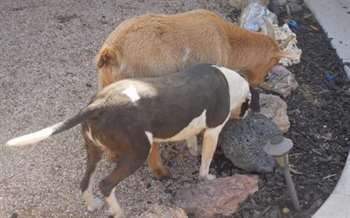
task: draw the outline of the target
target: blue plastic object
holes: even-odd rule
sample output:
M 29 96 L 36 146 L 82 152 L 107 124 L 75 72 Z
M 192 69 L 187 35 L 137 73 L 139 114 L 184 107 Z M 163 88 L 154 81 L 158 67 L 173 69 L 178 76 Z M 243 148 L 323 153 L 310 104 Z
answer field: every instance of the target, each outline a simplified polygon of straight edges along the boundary
M 335 81 L 336 77 L 334 76 L 332 72 L 328 71 L 325 72 L 325 77 L 326 81 L 330 81 L 328 82 L 332 81 Z
M 290 29 L 295 30 L 299 28 L 299 25 L 297 21 L 291 19 L 290 21 L 289 19 L 287 23 Z

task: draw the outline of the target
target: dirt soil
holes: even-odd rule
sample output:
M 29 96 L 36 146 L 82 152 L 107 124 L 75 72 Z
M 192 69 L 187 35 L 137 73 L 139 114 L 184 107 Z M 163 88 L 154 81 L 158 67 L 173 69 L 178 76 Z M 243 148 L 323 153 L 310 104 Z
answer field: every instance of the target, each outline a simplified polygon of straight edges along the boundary
M 173 13 L 198 8 L 209 8 L 230 19 L 236 12 L 223 1 L 187 0 L 170 1 L 150 0 L 126 0 L 82 1 L 64 0 L 60 1 L 28 0 L 2 0 L 0 4 L 0 118 L 0 142 L 23 133 L 28 133 L 59 121 L 74 114 L 85 105 L 96 90 L 96 73 L 94 63 L 94 56 L 105 38 L 121 21 L 129 17 L 149 12 Z M 299 89 L 287 99 L 291 128 L 287 136 L 293 139 L 296 144 L 290 158 L 295 170 L 302 174 L 293 174 L 303 208 L 303 212 L 294 212 L 284 186 L 284 180 L 280 173 L 261 175 L 260 190 L 241 206 L 240 212 L 231 217 L 238 218 L 277 217 L 280 209 L 287 207 L 292 211 L 286 217 L 308 217 L 331 192 L 341 172 L 349 146 L 348 131 L 350 123 L 350 96 L 349 83 L 344 82 L 344 74 L 342 66 L 327 38 L 308 10 L 293 18 L 300 22 L 300 27 L 296 32 L 298 37 L 299 45 L 303 50 L 302 62 L 291 68 L 300 85 Z M 106 207 L 92 213 L 87 212 L 79 191 L 79 183 L 85 169 L 86 156 L 79 128 L 75 128 L 36 145 L 20 148 L 6 148 L 0 145 L 0 218 L 23 217 L 28 218 L 35 217 L 106 217 Z M 155 180 L 145 166 L 117 186 L 116 195 L 128 217 L 134 217 L 144 211 L 153 203 L 170 204 L 174 192 L 181 187 L 197 182 L 199 160 L 190 156 L 185 148 L 165 145 L 163 149 L 163 155 L 173 175 L 172 179 L 164 181 Z M 234 167 L 218 150 L 212 169 L 219 177 L 245 172 Z M 336 79 L 335 84 L 327 83 L 324 76 L 325 71 L 332 71 Z M 99 180 L 112 165 L 105 162 L 100 167 L 103 171 L 97 174 Z
M 89 0 L 0 0 L 0 141 L 1 145 L 11 138 L 23 134 L 32 132 L 60 121 L 76 113 L 85 106 L 97 89 L 96 74 L 94 59 L 98 50 L 107 36 L 124 19 L 149 12 L 166 13 L 174 13 L 199 8 L 207 8 L 224 15 L 230 12 L 228 5 L 220 1 L 186 0 L 169 1 L 157 0 L 103 0 L 99 1 Z M 0 218 L 18 217 L 23 218 L 69 218 L 107 217 L 107 206 L 92 213 L 87 212 L 79 190 L 79 184 L 85 169 L 86 156 L 79 126 L 38 144 L 21 148 L 8 148 L 0 145 Z M 184 157 L 189 154 L 175 150 L 177 149 L 164 149 L 168 165 L 172 165 L 170 169 L 174 179 L 161 182 L 153 178 L 148 169 L 144 167 L 118 185 L 116 196 L 125 211 L 126 217 L 134 217 L 147 209 L 152 203 L 169 204 L 173 191 L 197 180 L 198 160 Z M 99 168 L 104 170 L 96 176 L 100 181 L 112 165 L 105 162 Z

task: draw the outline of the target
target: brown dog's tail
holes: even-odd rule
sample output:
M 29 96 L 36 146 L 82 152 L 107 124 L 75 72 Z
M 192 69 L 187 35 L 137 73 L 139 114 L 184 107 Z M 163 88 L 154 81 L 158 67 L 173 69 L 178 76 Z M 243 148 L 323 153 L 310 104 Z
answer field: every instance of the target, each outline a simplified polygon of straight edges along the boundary
M 22 146 L 36 143 L 48 138 L 49 137 L 55 134 L 62 132 L 71 128 L 79 124 L 87 119 L 96 109 L 96 107 L 91 106 L 93 107 L 87 106 L 89 107 L 82 109 L 79 113 L 74 116 L 63 121 L 43 129 L 33 133 L 14 138 L 6 142 L 6 146 Z
M 120 48 L 117 46 L 112 47 L 114 48 L 107 46 L 103 46 L 105 47 L 102 47 L 96 56 L 96 64 L 98 68 L 100 68 L 106 65 L 111 64 L 119 65 L 120 64 L 121 52 Z

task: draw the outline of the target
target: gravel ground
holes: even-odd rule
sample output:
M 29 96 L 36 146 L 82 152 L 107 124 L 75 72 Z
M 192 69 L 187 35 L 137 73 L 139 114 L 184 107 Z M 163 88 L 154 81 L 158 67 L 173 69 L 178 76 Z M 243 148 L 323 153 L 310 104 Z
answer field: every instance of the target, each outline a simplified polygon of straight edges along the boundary
M 10 138 L 24 133 L 28 133 L 59 121 L 75 113 L 86 104 L 96 89 L 96 72 L 94 64 L 94 56 L 107 35 L 124 19 L 148 12 L 172 13 L 202 7 L 211 9 L 223 14 L 229 14 L 230 8 L 221 1 L 210 1 L 209 5 L 205 0 L 180 0 L 172 2 L 160 0 L 136 1 L 126 0 L 102 1 L 82 0 L 78 1 L 68 0 L 1 0 L 0 5 L 0 117 L 0 143 L 3 143 Z M 0 217 L 76 217 L 106 217 L 106 208 L 89 214 L 82 201 L 79 190 L 79 183 L 85 168 L 86 155 L 83 146 L 82 138 L 79 133 L 79 127 L 36 145 L 20 148 L 6 148 L 0 145 Z M 122 182 L 117 188 L 117 196 L 128 217 L 133 217 L 145 210 L 152 203 L 169 203 L 171 193 L 179 187 L 191 182 L 197 176 L 198 162 L 197 158 L 186 158 L 188 153 L 169 149 L 165 152 L 175 180 L 161 182 L 152 178 L 146 167 L 142 168 L 135 174 Z M 102 165 L 108 168 L 109 164 L 105 163 Z M 102 172 L 97 177 L 102 178 Z

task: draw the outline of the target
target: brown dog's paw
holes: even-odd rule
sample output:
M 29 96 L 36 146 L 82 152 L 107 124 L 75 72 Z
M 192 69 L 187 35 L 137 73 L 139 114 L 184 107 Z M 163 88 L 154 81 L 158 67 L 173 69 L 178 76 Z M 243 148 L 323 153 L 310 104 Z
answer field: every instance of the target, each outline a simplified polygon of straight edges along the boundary
M 153 175 L 158 179 L 160 180 L 167 179 L 171 177 L 171 174 L 168 168 L 166 167 L 161 167 L 163 168 L 159 168 L 152 170 Z

